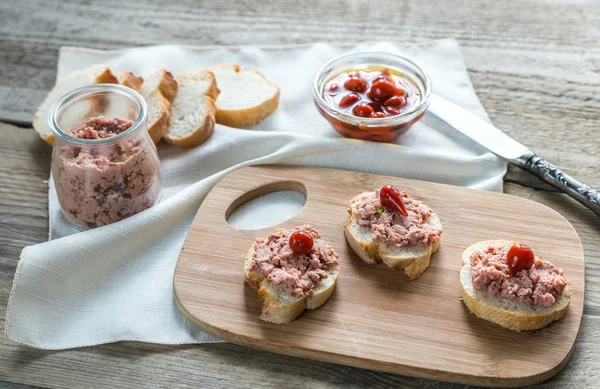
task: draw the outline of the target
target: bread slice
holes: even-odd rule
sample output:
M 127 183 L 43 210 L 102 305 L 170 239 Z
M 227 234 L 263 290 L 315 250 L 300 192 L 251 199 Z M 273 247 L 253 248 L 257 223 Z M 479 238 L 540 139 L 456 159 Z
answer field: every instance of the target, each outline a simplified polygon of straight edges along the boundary
M 244 127 L 258 123 L 266 117 L 274 112 L 278 106 L 280 93 L 279 87 L 268 80 L 258 71 L 240 71 L 239 65 L 222 65 L 211 68 L 215 75 L 218 87 L 221 92 L 216 102 L 217 106 L 216 119 L 217 123 L 233 127 Z
M 141 91 L 142 95 L 148 95 L 156 90 L 167 99 L 171 103 L 173 102 L 178 91 L 178 83 L 170 72 L 163 68 L 155 71 L 145 76 Z
M 171 104 L 162 94 L 157 91 L 156 91 L 144 96 L 148 108 L 147 113 L 148 132 L 154 143 L 158 143 L 163 137 L 165 135 L 170 124 L 171 112 Z
M 335 288 L 339 273 L 339 265 L 328 272 L 328 277 L 320 281 L 314 288 L 314 294 L 310 297 L 294 297 L 287 294 L 283 288 L 268 282 L 267 278 L 260 274 L 254 273 L 249 270 L 249 264 L 254 252 L 254 243 L 248 251 L 245 261 L 245 270 L 246 280 L 251 287 L 258 293 L 258 296 L 263 302 L 262 310 L 260 318 L 265 321 L 277 324 L 286 324 L 291 322 L 297 318 L 305 309 L 316 309 L 323 305 L 331 296 Z M 278 228 L 275 233 L 282 231 Z
M 382 262 L 394 270 L 404 270 L 405 274 L 412 280 L 418 278 L 425 270 L 429 265 L 431 256 L 439 247 L 441 239 L 436 242 L 429 245 L 409 246 L 397 247 L 373 241 L 371 228 L 360 226 L 356 215 L 356 202 L 364 195 L 368 193 L 367 191 L 356 196 L 350 201 L 348 210 L 350 217 L 345 226 L 345 235 L 348 242 L 353 249 L 360 258 L 367 263 L 372 264 Z M 426 222 L 437 229 L 442 230 L 442 226 L 438 215 L 434 212 Z
M 479 249 L 483 249 L 490 244 L 499 244 L 504 245 L 508 248 L 516 243 L 502 240 L 490 240 L 477 243 L 464 250 L 462 257 L 462 268 L 460 274 L 460 295 L 467 308 L 478 317 L 512 330 L 519 331 L 540 329 L 554 321 L 563 318 L 567 312 L 570 301 L 571 291 L 569 282 L 560 296 L 551 307 L 531 307 L 523 302 L 497 297 L 489 296 L 486 291 L 475 291 L 472 281 L 470 258 L 472 252 Z
M 140 93 L 143 82 L 143 78 L 137 76 L 133 73 L 128 71 L 121 71 L 116 73 L 116 76 L 118 80 L 119 84 L 130 88 L 135 90 Z
M 94 65 L 85 69 L 73 72 L 56 84 L 34 114 L 33 126 L 42 138 L 42 139 L 54 146 L 55 138 L 48 123 L 48 115 L 53 106 L 66 94 L 76 89 L 90 84 L 109 83 L 118 83 L 118 79 L 111 71 L 107 65 Z
M 166 142 L 187 148 L 198 146 L 209 138 L 214 131 L 216 108 L 215 101 L 219 94 L 213 73 L 207 70 L 195 70 L 182 73 L 176 77 L 179 89 L 173 101 L 171 113 L 171 123 L 164 137 Z
M 171 110 L 171 103 L 168 98 L 174 98 L 177 92 L 177 83 L 170 72 L 164 69 L 160 69 L 147 75 L 139 86 L 138 90 L 144 98 L 147 104 L 147 122 L 148 132 L 154 143 L 158 143 L 165 134 L 170 124 Z M 123 76 L 129 83 L 133 82 L 137 83 L 137 80 L 133 81 L 131 77 Z M 119 75 L 122 73 L 130 73 L 128 72 L 120 72 Z M 138 77 L 139 81 L 143 79 Z

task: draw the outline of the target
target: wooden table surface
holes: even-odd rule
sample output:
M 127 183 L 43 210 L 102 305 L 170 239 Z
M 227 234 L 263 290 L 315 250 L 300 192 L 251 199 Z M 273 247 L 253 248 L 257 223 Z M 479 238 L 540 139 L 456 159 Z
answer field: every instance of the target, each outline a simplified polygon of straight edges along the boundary
M 364 1 L 346 0 L 330 1 L 292 0 L 175 2 L 167 0 L 128 1 L 106 0 L 7 0 L 0 2 L 0 324 L 3 330 L 9 291 L 22 247 L 47 240 L 47 184 L 51 149 L 30 129 L 33 112 L 54 82 L 58 48 L 64 44 L 106 49 L 168 43 L 201 45 L 278 44 L 324 41 L 397 40 L 421 41 L 449 37 L 459 40 L 474 88 L 495 125 L 589 185 L 600 187 L 600 47 L 600 4 L 586 0 L 461 1 Z M 217 387 L 396 388 L 457 388 L 461 386 L 370 371 L 262 352 L 228 344 L 179 346 L 165 346 L 127 342 L 60 352 L 36 350 L 0 341 L 0 388 L 51 387 Z M 505 179 L 505 192 L 529 198 L 555 208 L 571 222 L 583 241 L 586 258 L 586 294 L 583 323 L 572 359 L 557 377 L 539 386 L 548 388 L 597 387 L 600 375 L 600 218 L 562 193 L 556 193 L 520 170 L 511 168 Z

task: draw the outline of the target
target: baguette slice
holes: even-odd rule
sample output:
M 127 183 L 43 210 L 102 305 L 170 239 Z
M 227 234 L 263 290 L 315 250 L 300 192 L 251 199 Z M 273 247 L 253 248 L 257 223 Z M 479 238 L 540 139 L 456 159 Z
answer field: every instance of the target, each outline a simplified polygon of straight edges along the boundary
M 51 109 L 64 95 L 76 89 L 90 84 L 109 83 L 118 84 L 118 79 L 106 65 L 94 65 L 83 70 L 73 72 L 56 84 L 46 97 L 35 113 L 33 121 L 33 126 L 42 138 L 42 139 L 54 146 L 55 138 L 48 124 L 48 116 Z
M 412 280 L 418 278 L 425 270 L 429 265 L 431 255 L 438 250 L 441 239 L 434 243 L 426 246 L 421 245 L 417 246 L 405 246 L 400 248 L 376 242 L 372 240 L 372 230 L 368 227 L 359 226 L 356 215 L 356 202 L 364 195 L 368 193 L 367 191 L 356 196 L 350 201 L 348 210 L 350 217 L 345 226 L 345 235 L 348 242 L 353 249 L 360 258 L 367 263 L 372 264 L 383 262 L 392 269 L 397 270 L 404 270 L 405 274 Z M 442 226 L 439 218 L 435 211 L 426 222 L 436 228 L 442 230 Z
M 146 76 L 141 90 L 142 95 L 148 95 L 156 91 L 157 91 L 167 99 L 172 104 L 178 91 L 178 84 L 176 80 L 170 72 L 163 68 L 153 72 Z
M 173 101 L 171 115 L 171 123 L 164 137 L 165 141 L 178 146 L 187 148 L 197 146 L 206 141 L 214 131 L 216 109 L 215 100 L 219 93 L 213 73 L 207 70 L 195 70 L 182 73 L 176 77 L 179 88 L 178 92 Z
M 462 268 L 460 274 L 460 295 L 467 308 L 478 317 L 512 330 L 518 331 L 533 330 L 542 328 L 554 321 L 563 318 L 567 312 L 570 301 L 571 293 L 570 283 L 568 283 L 561 295 L 551 307 L 532 307 L 522 302 L 498 297 L 489 296 L 486 291 L 475 291 L 472 281 L 470 258 L 472 251 L 485 248 L 488 244 L 502 244 L 509 248 L 517 242 L 500 240 L 489 240 L 480 242 L 470 246 L 462 254 Z
M 233 127 L 244 127 L 258 123 L 266 117 L 274 112 L 278 106 L 280 93 L 279 87 L 268 80 L 258 71 L 240 71 L 239 65 L 222 65 L 211 68 L 216 78 L 217 84 L 221 92 L 216 102 L 217 108 L 216 119 L 217 123 Z
M 164 69 L 160 69 L 151 73 L 145 77 L 141 86 L 140 92 L 146 101 L 148 109 L 148 132 L 154 143 L 158 143 L 163 136 L 165 135 L 170 124 L 171 116 L 171 101 L 177 93 L 178 87 L 177 83 L 172 74 Z
M 170 123 L 170 113 L 171 105 L 167 99 L 157 90 L 152 90 L 143 95 L 147 105 L 147 130 L 153 142 L 158 143 L 165 133 Z M 116 74 L 120 84 L 136 90 L 138 92 L 142 92 L 142 86 L 144 82 L 143 78 L 135 76 L 132 72 L 126 71 L 121 71 Z
M 153 92 L 143 96 L 147 104 L 147 120 L 148 132 L 153 142 L 158 143 L 163 138 L 167 131 L 170 124 L 171 112 L 171 103 L 157 90 L 153 91 Z
M 116 76 L 118 80 L 119 84 L 130 88 L 135 90 L 140 93 L 143 82 L 143 78 L 137 76 L 133 73 L 128 71 L 121 71 L 116 73 Z
M 309 297 L 294 297 L 287 294 L 284 289 L 269 282 L 266 277 L 260 274 L 254 273 L 249 270 L 250 261 L 253 255 L 255 244 L 253 244 L 248 251 L 245 261 L 245 277 L 247 282 L 258 294 L 258 296 L 263 302 L 262 310 L 260 318 L 265 321 L 277 324 L 286 324 L 291 322 L 297 318 L 305 309 L 316 309 L 323 305 L 331 296 L 335 288 L 339 272 L 339 265 L 328 272 L 328 277 L 322 280 L 315 286 L 313 296 Z M 282 229 L 276 229 L 275 233 L 282 231 Z

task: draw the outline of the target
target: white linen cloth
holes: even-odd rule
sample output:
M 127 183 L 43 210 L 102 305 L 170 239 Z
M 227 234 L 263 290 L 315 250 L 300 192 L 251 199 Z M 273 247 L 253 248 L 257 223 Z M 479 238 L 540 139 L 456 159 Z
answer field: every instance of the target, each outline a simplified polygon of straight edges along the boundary
M 410 57 L 423 66 L 432 80 L 434 92 L 488 120 L 473 90 L 457 42 L 450 39 L 420 45 L 385 43 L 362 43 L 355 46 L 338 46 L 322 43 L 300 46 L 272 47 L 194 47 L 166 46 L 135 48 L 113 51 L 66 48 L 60 50 L 57 80 L 75 70 L 99 63 L 107 63 L 114 71 L 129 70 L 142 76 L 163 66 L 174 73 L 226 63 L 238 63 L 245 69 L 258 69 L 281 88 L 280 106 L 274 114 L 249 131 L 217 125 L 215 133 L 207 143 L 190 151 L 159 144 L 164 192 L 163 200 L 151 209 L 112 225 L 79 233 L 62 218 L 52 182 L 49 190 L 50 241 L 25 248 L 22 252 L 8 306 L 6 322 L 6 335 L 10 339 L 30 346 L 47 349 L 63 349 L 127 340 L 172 344 L 212 342 L 217 339 L 196 329 L 179 311 L 173 300 L 172 278 L 179 251 L 192 220 L 203 199 L 217 181 L 232 170 L 247 165 L 280 163 L 328 167 L 412 178 L 496 191 L 500 191 L 507 164 L 429 114 L 393 144 L 382 144 L 341 138 L 319 114 L 314 107 L 311 90 L 312 80 L 319 67 L 332 57 L 346 52 L 365 50 L 399 53 Z

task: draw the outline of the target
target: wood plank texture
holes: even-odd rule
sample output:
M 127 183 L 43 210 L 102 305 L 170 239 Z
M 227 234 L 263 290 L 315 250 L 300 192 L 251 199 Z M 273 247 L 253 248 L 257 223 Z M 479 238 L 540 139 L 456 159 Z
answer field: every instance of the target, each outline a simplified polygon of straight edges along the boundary
M 174 278 L 175 295 L 180 309 L 201 329 L 235 343 L 275 352 L 384 371 L 475 385 L 513 386 L 541 382 L 557 373 L 572 349 L 578 332 L 583 304 L 584 258 L 580 241 L 571 225 L 561 216 L 549 208 L 522 198 L 489 192 L 412 180 L 321 168 L 278 166 L 241 168 L 222 179 L 211 191 L 200 207 L 181 251 Z M 334 295 L 324 306 L 314 311 L 305 311 L 298 319 L 287 325 L 268 324 L 259 319 L 262 303 L 244 280 L 244 258 L 254 239 L 269 235 L 275 227 L 249 231 L 236 229 L 225 221 L 226 216 L 249 199 L 277 190 L 299 190 L 307 194 L 307 203 L 300 213 L 277 227 L 289 229 L 311 223 L 339 253 L 341 270 Z M 516 240 L 531 245 L 537 255 L 551 261 L 564 270 L 571 281 L 573 293 L 568 317 L 540 331 L 517 333 L 477 319 L 467 311 L 458 297 L 462 252 L 473 243 L 490 239 Z M 433 208 L 439 216 L 444 228 L 441 244 L 424 275 L 413 281 L 383 265 L 368 265 L 358 258 L 346 241 L 343 233 L 348 217 L 348 201 L 358 194 L 387 184 L 396 185 Z
M 596 1 L 546 0 L 465 2 L 460 0 L 428 2 L 412 0 L 370 2 L 354 0 L 330 2 L 306 0 L 265 0 L 258 3 L 238 0 L 200 1 L 135 0 L 124 2 L 113 0 L 7 0 L 0 2 L 0 120 L 29 126 L 32 114 L 54 82 L 58 48 L 63 45 L 109 48 L 168 43 L 193 44 L 279 44 L 327 41 L 392 39 L 418 41 L 454 36 L 461 46 L 474 88 L 495 125 L 590 185 L 600 186 L 599 156 L 600 60 L 600 8 Z M 456 388 L 462 386 L 336 365 L 253 350 L 229 344 L 178 347 L 124 343 L 60 352 L 44 352 L 0 341 L 0 379 L 46 387 L 227 387 L 254 388 L 258 386 L 272 387 L 415 388 Z M 6 302 L 21 247 L 47 240 L 47 206 L 45 180 L 49 173 L 49 149 L 32 131 L 0 123 L 0 324 L 3 328 Z M 532 190 L 509 182 L 504 191 L 543 203 L 560 212 L 573 224 L 583 243 L 586 257 L 586 298 L 580 336 L 571 361 L 557 377 L 539 386 L 544 388 L 595 387 L 600 378 L 600 219 L 565 195 Z M 507 180 L 538 186 L 540 181 L 511 167 Z

